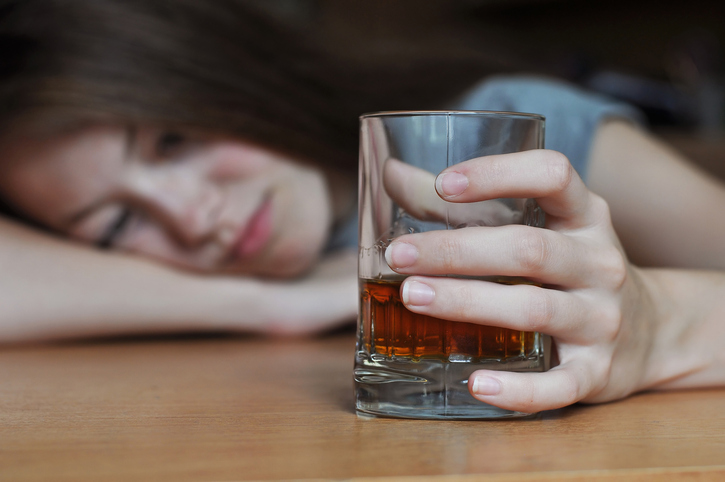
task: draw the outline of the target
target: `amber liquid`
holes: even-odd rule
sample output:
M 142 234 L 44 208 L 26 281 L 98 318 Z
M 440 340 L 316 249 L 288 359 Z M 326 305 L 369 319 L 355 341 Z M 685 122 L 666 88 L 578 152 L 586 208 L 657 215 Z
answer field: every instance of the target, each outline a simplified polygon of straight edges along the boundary
M 461 322 L 454 322 L 414 313 L 405 308 L 400 298 L 400 289 L 401 281 L 360 279 L 361 321 L 364 335 L 363 342 L 365 349 L 372 353 L 388 356 L 419 358 L 435 358 L 465 361 L 469 359 L 501 359 L 526 356 L 535 349 L 538 336 L 534 333 Z

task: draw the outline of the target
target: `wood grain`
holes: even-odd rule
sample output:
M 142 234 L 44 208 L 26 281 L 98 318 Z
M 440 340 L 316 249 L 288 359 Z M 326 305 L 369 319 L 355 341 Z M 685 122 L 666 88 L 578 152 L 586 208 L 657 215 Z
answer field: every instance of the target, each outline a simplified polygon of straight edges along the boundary
M 108 481 L 121 480 L 204 480 L 345 479 L 414 480 L 459 481 L 484 480 L 725 480 L 725 389 L 641 394 L 616 403 L 594 406 L 579 405 L 543 414 L 535 420 L 472 422 L 418 421 L 358 417 L 353 411 L 352 388 L 353 335 L 346 333 L 320 339 L 276 341 L 257 338 L 152 339 L 9 348 L 0 351 L 0 480 Z

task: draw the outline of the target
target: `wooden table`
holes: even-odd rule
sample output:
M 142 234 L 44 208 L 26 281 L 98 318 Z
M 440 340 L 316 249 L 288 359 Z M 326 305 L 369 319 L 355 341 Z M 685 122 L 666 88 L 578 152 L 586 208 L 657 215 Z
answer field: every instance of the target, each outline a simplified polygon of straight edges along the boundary
M 589 480 L 725 480 L 725 389 L 641 394 L 620 402 L 596 406 L 577 406 L 545 413 L 535 420 L 459 422 L 359 418 L 353 411 L 351 374 L 354 342 L 353 334 L 344 333 L 313 340 L 276 341 L 257 338 L 201 338 L 149 339 L 6 348 L 0 349 L 0 480 L 96 481 L 119 480 L 230 480 L 315 478 L 319 479 L 472 481 Z

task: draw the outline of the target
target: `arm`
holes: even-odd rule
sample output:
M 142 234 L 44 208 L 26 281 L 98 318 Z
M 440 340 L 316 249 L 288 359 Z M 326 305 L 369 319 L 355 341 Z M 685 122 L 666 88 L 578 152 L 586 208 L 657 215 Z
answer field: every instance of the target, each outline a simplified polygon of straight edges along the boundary
M 661 266 L 690 268 L 725 269 L 725 215 L 725 184 L 697 167 L 675 151 L 646 132 L 628 123 L 612 121 L 603 123 L 598 130 L 591 150 L 588 187 L 608 201 L 611 211 L 613 224 L 631 261 L 640 266 Z
M 0 219 L 0 307 L 0 343 L 108 335 L 205 331 L 247 331 L 281 334 L 291 334 L 319 331 L 352 319 L 356 311 L 355 254 L 342 254 L 321 264 L 318 270 L 305 279 L 286 283 L 263 282 L 258 280 L 200 276 L 173 270 L 132 256 L 97 251 L 40 233 L 11 221 Z
M 643 269 L 642 274 L 647 284 L 647 290 L 652 293 L 655 306 L 656 329 L 643 335 L 652 337 L 652 349 L 649 355 L 641 388 L 668 389 L 719 386 L 725 385 L 725 355 L 721 347 L 725 341 L 725 273 L 710 271 Z
M 589 186 L 608 201 L 614 226 L 630 259 L 641 266 L 661 266 L 722 270 L 725 266 L 725 217 L 722 213 L 725 206 L 725 185 L 643 130 L 624 122 L 607 122 L 600 126 L 592 149 Z M 644 386 L 666 388 L 718 385 L 724 383 L 725 361 L 720 347 L 725 338 L 725 274 L 717 272 L 641 269 L 642 278 L 647 280 L 647 290 L 654 295 L 658 326 L 652 346 L 664 348 L 652 351 Z

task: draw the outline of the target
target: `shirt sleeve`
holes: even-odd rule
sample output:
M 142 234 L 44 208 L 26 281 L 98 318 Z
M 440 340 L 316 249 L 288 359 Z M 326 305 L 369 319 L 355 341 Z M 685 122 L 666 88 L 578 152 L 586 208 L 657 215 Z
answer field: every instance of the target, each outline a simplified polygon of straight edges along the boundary
M 598 124 L 603 120 L 609 118 L 622 118 L 638 124 L 645 124 L 644 116 L 632 106 L 560 81 L 540 77 L 522 76 L 496 76 L 485 80 L 476 85 L 461 97 L 452 107 L 461 110 L 476 110 L 505 111 L 540 114 L 546 118 L 545 129 L 545 147 L 565 154 L 582 179 L 586 181 L 588 171 L 590 150 Z

